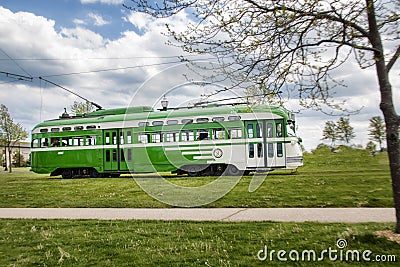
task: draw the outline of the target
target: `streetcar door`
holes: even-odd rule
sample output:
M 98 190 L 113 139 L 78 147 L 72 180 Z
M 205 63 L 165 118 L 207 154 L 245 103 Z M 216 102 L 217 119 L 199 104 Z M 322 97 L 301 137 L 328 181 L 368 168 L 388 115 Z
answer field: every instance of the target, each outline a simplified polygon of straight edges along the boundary
M 260 168 L 265 167 L 265 127 L 264 123 L 261 121 L 245 121 L 245 128 L 247 144 L 246 145 L 246 149 L 247 167 L 256 167 Z
M 118 171 L 119 169 L 120 154 L 119 151 L 119 133 L 118 129 L 113 129 L 111 130 L 105 130 L 104 133 L 104 170 L 107 171 Z
M 266 166 L 271 168 L 278 167 L 285 167 L 285 146 L 284 141 L 285 143 L 284 133 L 283 120 L 268 120 L 264 123 L 266 123 Z

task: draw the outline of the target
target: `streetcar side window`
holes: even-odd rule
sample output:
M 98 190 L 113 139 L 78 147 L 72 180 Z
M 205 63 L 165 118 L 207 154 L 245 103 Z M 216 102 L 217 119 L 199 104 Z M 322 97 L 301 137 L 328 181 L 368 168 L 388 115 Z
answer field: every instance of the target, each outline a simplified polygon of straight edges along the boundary
M 120 144 L 124 144 L 124 134 L 121 130 L 120 135 Z
M 282 143 L 277 143 L 277 156 L 279 157 L 283 157 L 283 147 Z
M 241 139 L 242 137 L 242 130 L 239 128 L 235 128 L 231 129 L 228 129 L 228 138 L 231 139 Z
M 82 136 L 76 136 L 78 137 L 74 137 L 73 144 L 75 146 L 83 146 L 84 144 L 84 137 Z
M 110 133 L 108 132 L 106 132 L 105 139 L 105 144 L 108 145 L 110 144 Z
M 41 138 L 41 147 L 48 147 L 49 143 L 48 145 L 48 138 Z
M 194 141 L 194 131 L 190 130 L 185 130 L 181 132 L 181 141 L 187 142 L 190 141 Z
M 86 136 L 86 145 L 90 146 L 92 145 L 96 145 L 96 136 Z
M 267 136 L 268 138 L 272 138 L 273 136 L 273 124 L 271 123 L 267 123 Z
M 204 129 L 200 129 L 202 130 L 197 130 L 196 133 L 196 140 L 200 141 L 201 140 L 208 140 L 209 138 L 209 131 Z
M 176 142 L 178 139 L 178 133 L 176 132 L 167 132 L 166 135 L 166 142 Z
M 258 138 L 262 138 L 263 137 L 262 134 L 262 125 L 261 123 L 257 123 L 256 126 L 256 133 Z
M 51 138 L 51 147 L 59 147 L 60 145 L 60 138 L 56 137 L 57 138 Z
M 130 143 L 128 144 L 132 143 L 132 131 L 127 131 L 127 143 Z
M 222 128 L 218 128 L 220 129 L 213 129 L 212 132 L 212 138 L 215 139 L 225 139 L 225 130 Z
M 274 156 L 274 148 L 273 143 L 268 143 L 268 156 L 269 158 L 273 158 Z
M 115 144 L 117 144 L 117 133 L 116 132 L 112 132 L 112 142 L 113 146 Z
M 149 134 L 141 133 L 139 133 L 138 137 L 138 141 L 141 143 L 148 143 L 149 141 Z
M 34 148 L 40 147 L 40 144 L 39 139 L 34 139 L 33 138 L 31 147 Z
M 157 133 L 152 133 L 152 143 L 158 143 L 162 142 L 163 138 L 163 134 L 160 132 L 155 132 Z
M 65 147 L 66 146 L 72 146 L 73 144 L 73 138 L 71 137 L 64 137 L 63 136 L 61 145 Z
M 248 138 L 254 138 L 254 133 L 253 124 L 248 124 L 247 126 L 247 130 Z
M 276 135 L 277 137 L 281 137 L 283 136 L 282 129 L 282 123 L 276 123 Z

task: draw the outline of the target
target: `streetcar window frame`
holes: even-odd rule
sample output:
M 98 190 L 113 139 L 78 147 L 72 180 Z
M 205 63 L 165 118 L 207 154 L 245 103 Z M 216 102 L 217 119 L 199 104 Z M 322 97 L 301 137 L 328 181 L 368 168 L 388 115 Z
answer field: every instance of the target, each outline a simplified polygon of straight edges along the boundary
M 51 132 L 58 132 L 61 130 L 58 128 L 51 128 Z
M 64 127 L 63 126 L 62 131 L 71 131 L 72 129 L 72 127 Z
M 97 128 L 96 125 L 90 125 L 86 126 L 87 131 L 88 130 L 95 129 Z
M 40 133 L 47 133 L 48 131 L 47 127 L 46 129 L 40 129 Z
M 82 126 L 75 126 L 74 129 L 76 131 L 82 130 L 85 128 Z

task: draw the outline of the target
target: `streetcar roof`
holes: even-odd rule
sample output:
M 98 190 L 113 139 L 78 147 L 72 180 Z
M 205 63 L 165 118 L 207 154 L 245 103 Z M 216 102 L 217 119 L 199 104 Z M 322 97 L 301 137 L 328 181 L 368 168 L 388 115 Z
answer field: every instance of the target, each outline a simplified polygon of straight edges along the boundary
M 240 105 L 228 106 L 218 106 L 192 107 L 181 109 L 169 109 L 165 111 L 155 111 L 150 107 L 145 106 L 143 107 L 133 107 L 102 110 L 95 111 L 84 115 L 50 120 L 45 121 L 36 125 L 34 128 L 53 126 L 83 124 L 126 121 L 137 120 L 144 120 L 161 119 L 183 117 L 211 116 L 227 114 L 228 115 L 251 113 L 270 113 L 288 120 L 290 117 L 290 112 L 282 107 L 263 105 L 255 106 L 251 107 L 246 105 Z

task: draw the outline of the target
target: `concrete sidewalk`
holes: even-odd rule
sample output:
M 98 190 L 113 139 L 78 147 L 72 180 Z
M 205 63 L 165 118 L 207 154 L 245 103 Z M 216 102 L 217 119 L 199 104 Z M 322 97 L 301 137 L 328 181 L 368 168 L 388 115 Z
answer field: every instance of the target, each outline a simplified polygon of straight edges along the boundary
M 162 220 L 166 221 L 173 220 L 202 221 L 246 222 L 257 221 L 300 222 L 339 222 L 350 223 L 373 222 L 395 222 L 395 208 L 172 208 L 160 209 L 138 208 L 0 208 L 0 218 L 35 219 L 85 219 L 108 220 Z

